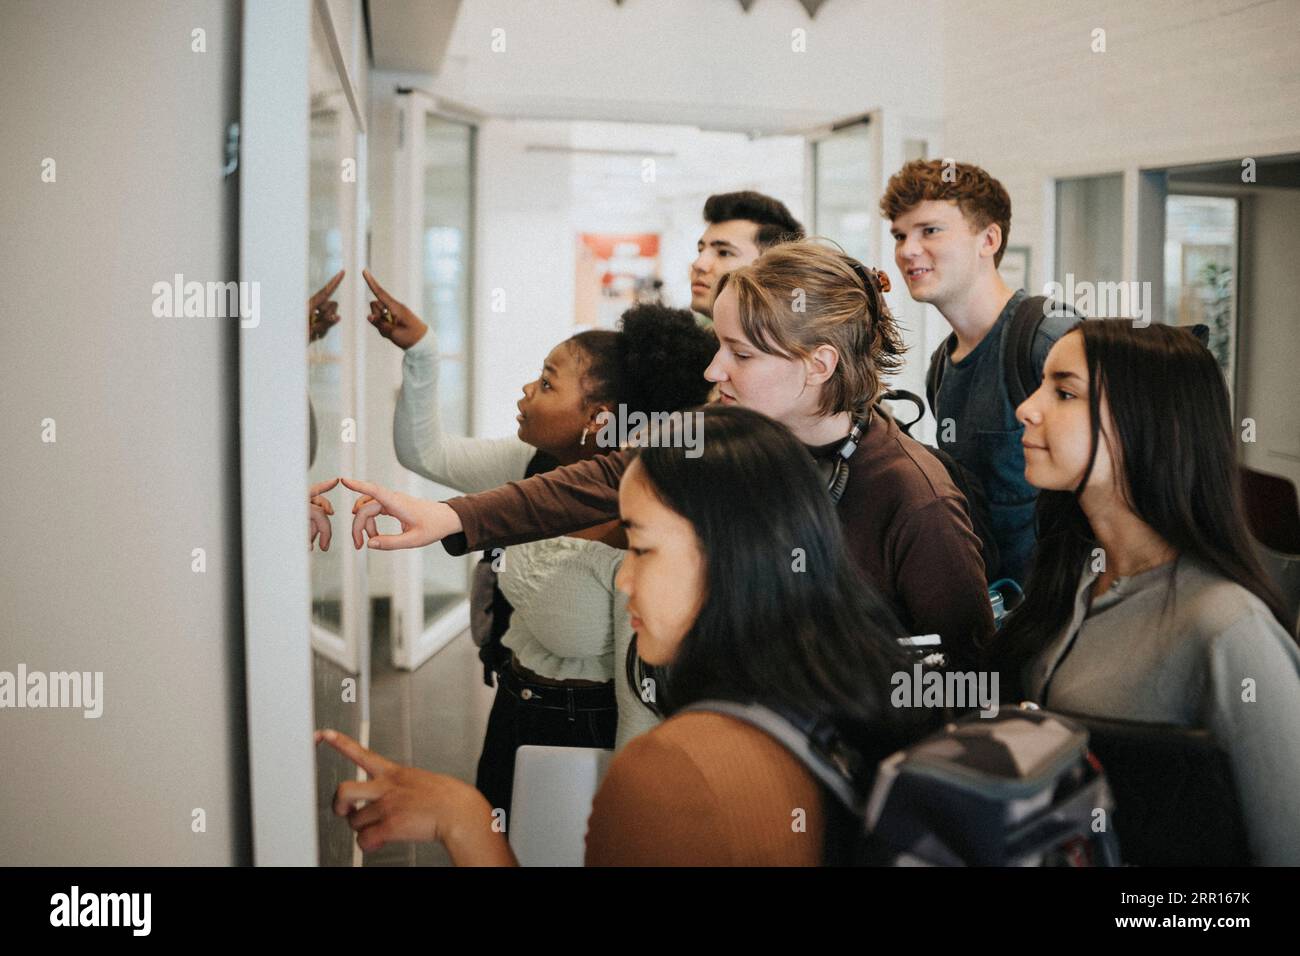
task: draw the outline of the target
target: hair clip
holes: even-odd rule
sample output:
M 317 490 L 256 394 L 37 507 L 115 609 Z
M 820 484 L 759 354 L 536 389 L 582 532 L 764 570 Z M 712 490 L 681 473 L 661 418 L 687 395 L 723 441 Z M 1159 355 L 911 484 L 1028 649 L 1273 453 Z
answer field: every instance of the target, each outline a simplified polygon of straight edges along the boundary
M 872 276 L 875 280 L 875 284 L 879 286 L 881 292 L 890 292 L 891 284 L 887 274 L 879 270 L 866 268 L 856 259 L 848 257 L 853 270 L 862 280 L 865 287 L 871 289 L 873 285 Z

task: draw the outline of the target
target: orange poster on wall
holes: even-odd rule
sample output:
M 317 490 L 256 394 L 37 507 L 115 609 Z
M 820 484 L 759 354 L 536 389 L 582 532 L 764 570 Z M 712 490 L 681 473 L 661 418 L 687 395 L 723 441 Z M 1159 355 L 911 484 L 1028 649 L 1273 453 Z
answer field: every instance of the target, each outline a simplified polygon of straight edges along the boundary
M 662 285 L 659 270 L 659 235 L 651 233 L 635 234 L 614 234 L 580 233 L 577 239 L 575 294 L 575 324 L 584 327 L 615 328 L 620 314 L 634 303 L 659 301 Z

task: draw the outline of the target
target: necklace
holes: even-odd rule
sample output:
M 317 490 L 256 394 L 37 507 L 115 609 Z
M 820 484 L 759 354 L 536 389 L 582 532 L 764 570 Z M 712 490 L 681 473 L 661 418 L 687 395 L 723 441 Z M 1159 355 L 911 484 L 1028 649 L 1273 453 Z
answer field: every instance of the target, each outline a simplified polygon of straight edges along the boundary
M 1092 594 L 1097 596 L 1116 589 L 1122 581 L 1130 580 L 1139 575 L 1165 565 L 1177 557 L 1177 550 L 1163 542 L 1160 548 L 1153 556 L 1141 559 L 1126 573 L 1115 572 L 1114 576 L 1108 578 L 1108 571 L 1103 571 L 1097 576 Z
M 1152 557 L 1139 560 L 1134 568 L 1127 573 L 1119 576 L 1129 578 L 1153 569 L 1167 563 L 1175 558 L 1177 554 L 1176 549 L 1162 541 L 1159 548 Z

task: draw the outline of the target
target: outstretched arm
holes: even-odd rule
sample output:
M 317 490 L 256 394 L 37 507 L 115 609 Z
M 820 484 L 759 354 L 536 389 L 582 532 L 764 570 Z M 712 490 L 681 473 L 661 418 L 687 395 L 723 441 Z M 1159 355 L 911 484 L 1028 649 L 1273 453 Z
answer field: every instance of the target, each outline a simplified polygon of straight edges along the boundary
M 483 492 L 524 475 L 535 449 L 514 435 L 490 439 L 456 435 L 444 431 L 438 399 L 438 357 L 435 333 L 430 329 L 405 352 L 402 364 L 402 386 L 394 414 L 393 439 L 398 462 L 404 467 L 428 479 L 463 493 Z
M 397 457 L 402 466 L 428 479 L 461 492 L 475 492 L 489 490 L 524 474 L 535 449 L 513 436 L 495 439 L 473 438 L 444 432 L 438 396 L 439 358 L 435 333 L 410 308 L 389 294 L 367 270 L 362 273 L 374 296 L 368 319 L 378 332 L 403 350 L 402 385 L 394 416 L 393 435 Z
M 450 499 L 446 503 L 459 519 L 463 533 L 448 535 L 441 540 L 449 554 L 457 555 L 557 536 L 584 529 L 618 516 L 618 484 L 633 452 L 621 449 L 520 481 L 514 481 L 491 491 Z

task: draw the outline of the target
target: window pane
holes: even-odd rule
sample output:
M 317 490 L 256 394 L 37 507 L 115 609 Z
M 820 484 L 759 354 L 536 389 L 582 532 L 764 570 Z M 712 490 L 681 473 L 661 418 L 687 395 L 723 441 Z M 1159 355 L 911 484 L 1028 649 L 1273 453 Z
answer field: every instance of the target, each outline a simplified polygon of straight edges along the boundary
M 1216 356 L 1230 386 L 1233 381 L 1235 337 L 1237 237 L 1237 201 L 1233 198 L 1171 194 L 1166 201 L 1166 235 L 1164 253 L 1165 289 L 1165 322 L 1185 326 L 1204 324 L 1209 328 L 1209 348 Z
M 1081 283 L 1113 283 L 1122 281 L 1122 249 L 1123 177 L 1119 174 L 1060 180 L 1056 186 L 1056 235 L 1055 280 L 1067 291 Z M 1104 317 L 1103 311 L 1092 311 L 1089 317 Z
M 872 213 L 870 136 L 868 123 L 860 123 L 840 130 L 814 143 L 815 208 L 814 218 L 816 234 L 835 240 L 849 255 L 869 264 Z

